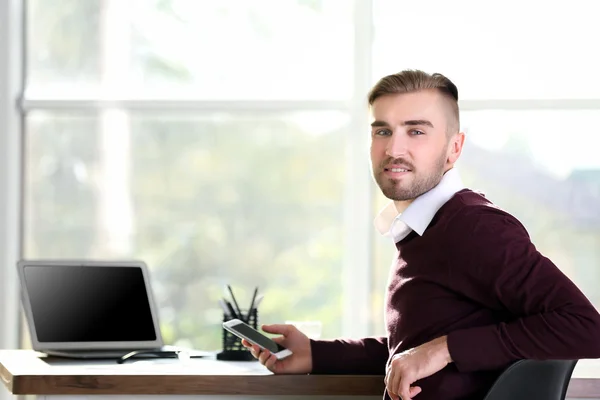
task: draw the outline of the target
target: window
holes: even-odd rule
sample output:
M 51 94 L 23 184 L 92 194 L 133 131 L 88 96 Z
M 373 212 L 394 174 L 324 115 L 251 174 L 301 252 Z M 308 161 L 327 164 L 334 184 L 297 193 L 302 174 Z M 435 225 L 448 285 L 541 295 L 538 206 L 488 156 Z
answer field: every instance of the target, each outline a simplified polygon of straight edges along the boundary
M 323 336 L 342 335 L 346 229 L 345 197 L 349 190 L 347 149 L 351 144 L 349 105 L 353 88 L 353 24 L 351 3 L 340 1 L 320 1 L 204 2 L 185 0 L 153 1 L 86 0 L 66 1 L 58 8 L 44 0 L 30 0 L 27 12 L 27 66 L 24 183 L 25 198 L 23 254 L 30 258 L 143 259 L 149 264 L 165 342 L 202 348 L 221 348 L 221 312 L 218 303 L 226 283 L 232 284 L 242 308 L 249 303 L 255 285 L 265 296 L 259 315 L 260 323 L 307 319 L 324 321 Z
M 407 68 L 419 68 L 430 72 L 439 71 L 451 78 L 459 88 L 461 100 L 505 99 L 510 100 L 537 99 L 599 99 L 600 83 L 591 78 L 600 67 L 600 60 L 592 49 L 599 30 L 595 19 L 597 8 L 587 0 L 561 1 L 551 2 L 510 0 L 490 3 L 473 0 L 428 0 L 416 2 L 383 0 L 374 0 L 375 41 L 373 45 L 374 71 L 375 78 Z
M 28 4 L 28 91 L 32 97 L 56 98 L 74 96 L 93 98 L 162 98 L 218 100 L 222 99 L 269 100 L 348 100 L 352 89 L 353 32 L 351 5 L 344 1 L 266 0 L 251 2 L 239 0 L 226 2 L 178 0 L 135 0 L 124 2 L 116 0 L 64 0 L 59 10 L 42 0 L 31 0 Z
M 59 8 L 44 0 L 28 0 L 25 22 L 26 83 L 21 106 L 24 115 L 23 256 L 33 258 L 139 258 L 149 263 L 166 343 L 219 349 L 221 312 L 217 302 L 226 283 L 232 284 L 244 304 L 256 284 L 266 296 L 259 313 L 259 321 L 323 320 L 323 337 L 384 333 L 383 302 L 394 246 L 374 232 L 370 221 L 386 202 L 369 176 L 366 92 L 381 76 L 411 67 L 445 74 L 458 84 L 461 100 L 461 123 L 468 139 L 459 165 L 465 185 L 481 191 L 524 223 L 538 248 L 553 260 L 599 308 L 600 218 L 600 159 L 597 154 L 600 120 L 600 83 L 592 78 L 600 66 L 591 40 L 600 34 L 592 3 L 581 0 L 549 3 L 505 1 L 493 5 L 472 0 L 410 2 L 390 0 L 276 0 L 212 2 L 189 0 L 63 0 Z

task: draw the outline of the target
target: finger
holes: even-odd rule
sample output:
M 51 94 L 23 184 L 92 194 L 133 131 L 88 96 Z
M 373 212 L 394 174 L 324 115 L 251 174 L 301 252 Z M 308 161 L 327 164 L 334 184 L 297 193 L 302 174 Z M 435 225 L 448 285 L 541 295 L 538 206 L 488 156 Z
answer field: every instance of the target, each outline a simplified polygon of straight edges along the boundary
M 286 337 L 284 336 L 279 336 L 277 337 L 272 337 L 271 339 L 275 342 L 279 344 L 283 344 L 286 340 Z
M 391 387 L 390 384 L 390 383 L 392 379 L 392 375 L 393 371 L 391 368 L 386 371 L 386 374 L 384 378 L 384 382 L 386 386 L 387 387 Z
M 394 368 L 390 368 L 388 372 L 387 378 L 387 382 L 386 386 L 389 394 L 394 396 L 397 398 L 399 395 L 397 388 L 398 386 L 395 382 L 395 372 Z
M 410 387 L 408 395 L 404 396 L 405 395 L 401 395 L 401 400 L 411 400 L 423 390 L 419 387 L 415 387 L 417 386 L 413 387 Z
M 410 389 L 410 395 L 411 397 L 415 397 L 417 395 L 422 391 L 421 387 L 417 386 L 412 386 Z
M 259 352 L 260 354 L 260 348 L 259 350 L 258 346 L 252 344 L 244 339 L 243 338 L 241 342 L 243 346 L 249 349 L 251 353 L 254 357 L 258 358 Z
M 388 394 L 392 400 L 400 400 L 399 396 L 398 396 L 395 394 L 389 391 L 391 390 L 387 389 L 386 389 L 388 393 Z
M 264 331 L 268 333 L 279 334 L 286 336 L 290 334 L 295 328 L 293 325 L 283 324 L 272 324 L 270 325 L 262 325 L 261 328 Z
M 260 355 L 261 351 L 261 349 L 256 345 L 251 345 L 250 350 L 251 354 L 256 358 L 258 359 Z
M 275 355 L 271 355 L 267 360 L 265 364 L 265 367 L 270 370 L 274 372 L 275 372 L 275 363 L 278 361 Z
M 405 379 L 402 379 L 399 384 L 397 391 L 398 395 L 404 400 L 408 400 L 412 399 L 412 397 L 410 393 L 410 386 L 407 382 L 409 381 Z
M 271 355 L 271 353 L 267 350 L 263 350 L 260 354 L 258 358 L 261 364 L 265 365 L 266 362 Z

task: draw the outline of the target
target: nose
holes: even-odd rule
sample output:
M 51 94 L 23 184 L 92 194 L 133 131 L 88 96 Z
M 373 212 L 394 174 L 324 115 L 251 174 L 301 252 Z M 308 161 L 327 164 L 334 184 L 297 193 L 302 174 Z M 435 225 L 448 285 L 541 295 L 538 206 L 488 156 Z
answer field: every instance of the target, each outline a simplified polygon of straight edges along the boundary
M 406 155 L 407 149 L 407 142 L 405 137 L 399 132 L 393 132 L 391 136 L 389 137 L 388 142 L 386 148 L 386 155 L 393 158 L 398 158 Z

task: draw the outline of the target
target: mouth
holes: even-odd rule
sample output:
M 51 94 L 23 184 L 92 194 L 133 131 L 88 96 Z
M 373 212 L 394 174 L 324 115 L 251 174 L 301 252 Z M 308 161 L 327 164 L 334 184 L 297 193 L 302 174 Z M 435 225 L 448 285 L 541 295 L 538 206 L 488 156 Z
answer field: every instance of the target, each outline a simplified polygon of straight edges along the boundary
M 408 166 L 393 165 L 389 165 L 389 166 L 383 169 L 383 174 L 393 179 L 398 179 L 403 177 L 412 172 L 412 170 L 408 168 L 406 167 Z
M 405 168 L 398 168 L 394 167 L 392 168 L 385 168 L 384 171 L 389 172 L 397 173 L 410 172 L 410 170 Z

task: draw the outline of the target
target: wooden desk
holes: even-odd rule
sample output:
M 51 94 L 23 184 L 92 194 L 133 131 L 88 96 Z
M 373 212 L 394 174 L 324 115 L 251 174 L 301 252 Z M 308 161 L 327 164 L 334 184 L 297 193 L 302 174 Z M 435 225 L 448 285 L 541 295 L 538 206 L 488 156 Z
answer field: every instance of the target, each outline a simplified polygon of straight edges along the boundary
M 157 394 L 170 395 L 210 395 L 313 396 L 370 396 L 380 399 L 384 389 L 383 376 L 315 375 L 274 375 L 256 362 L 227 362 L 208 359 L 194 359 L 187 361 L 169 360 L 134 361 L 120 365 L 112 361 L 73 361 L 45 357 L 39 353 L 29 350 L 0 350 L 0 377 L 10 392 L 16 395 L 85 395 L 139 395 Z M 569 387 L 568 398 L 600 398 L 600 360 L 583 360 L 578 363 Z
M 133 361 L 120 365 L 112 361 L 76 361 L 53 358 L 47 358 L 42 354 L 29 350 L 0 350 L 0 376 L 9 391 L 14 394 L 41 395 L 86 395 L 90 394 L 121 395 L 145 394 L 200 395 L 351 395 L 365 396 L 374 395 L 381 397 L 384 388 L 382 376 L 285 375 L 274 375 L 256 361 L 244 362 L 229 362 L 210 359 L 192 359 L 188 361 L 180 361 L 176 359 Z

